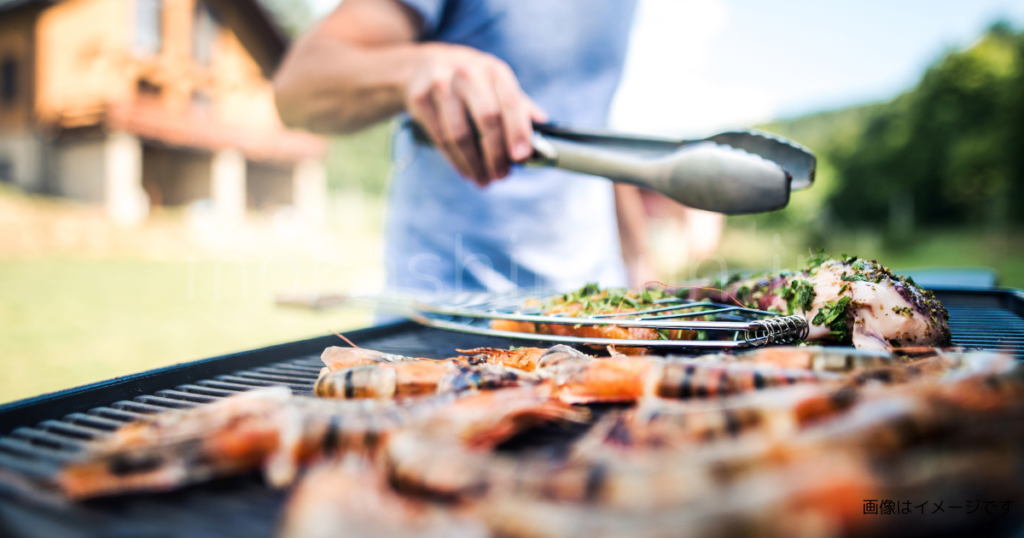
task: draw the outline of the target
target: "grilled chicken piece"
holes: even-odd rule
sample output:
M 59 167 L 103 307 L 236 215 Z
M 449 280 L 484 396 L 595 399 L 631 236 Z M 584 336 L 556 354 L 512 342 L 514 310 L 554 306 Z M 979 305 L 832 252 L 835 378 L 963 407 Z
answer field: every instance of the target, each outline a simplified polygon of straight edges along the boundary
M 710 298 L 722 302 L 734 302 L 733 297 L 753 308 L 803 315 L 810 325 L 809 341 L 832 340 L 853 345 L 857 348 L 890 351 L 894 348 L 913 346 L 944 346 L 950 343 L 948 312 L 930 291 L 923 290 L 910 279 L 894 275 L 890 270 L 873 260 L 864 260 L 854 257 L 832 260 L 820 254 L 813 258 L 804 271 L 796 273 L 782 272 L 729 283 L 724 288 L 725 294 L 694 289 L 689 293 L 692 299 Z

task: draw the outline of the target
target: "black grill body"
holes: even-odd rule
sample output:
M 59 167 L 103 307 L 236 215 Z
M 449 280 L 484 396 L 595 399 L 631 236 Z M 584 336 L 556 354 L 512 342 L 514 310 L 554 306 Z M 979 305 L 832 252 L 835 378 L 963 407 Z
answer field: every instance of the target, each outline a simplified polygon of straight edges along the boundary
M 169 493 L 135 495 L 70 504 L 51 497 L 26 493 L 17 484 L 26 477 L 46 476 L 74 455 L 89 441 L 139 417 L 172 409 L 189 408 L 261 386 L 285 385 L 298 394 L 309 394 L 322 365 L 318 357 L 325 347 L 344 344 L 335 336 L 327 336 L 168 367 L 19 401 L 0 407 L 0 536 L 91 537 L 258 537 L 271 536 L 288 491 L 269 490 L 257 474 L 218 480 Z M 1024 291 L 1004 289 L 983 290 L 947 289 L 934 291 L 949 310 L 953 344 L 966 347 L 1006 351 L 1024 359 Z M 408 321 L 346 333 L 357 345 L 390 353 L 436 358 L 453 357 L 455 348 L 523 346 L 534 343 L 441 331 L 422 327 Z

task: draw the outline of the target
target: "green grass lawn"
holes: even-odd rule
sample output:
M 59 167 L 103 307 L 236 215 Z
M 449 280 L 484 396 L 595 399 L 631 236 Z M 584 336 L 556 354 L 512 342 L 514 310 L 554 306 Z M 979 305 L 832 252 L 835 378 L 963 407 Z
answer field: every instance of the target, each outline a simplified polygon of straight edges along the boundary
M 216 267 L 210 262 L 197 263 L 99 259 L 43 258 L 39 259 L 0 259 L 0 403 L 176 363 L 365 326 L 371 322 L 370 314 L 357 311 L 315 312 L 275 307 L 272 298 L 275 293 L 297 289 L 325 268 L 309 264 L 235 262 L 221 266 L 219 286 Z

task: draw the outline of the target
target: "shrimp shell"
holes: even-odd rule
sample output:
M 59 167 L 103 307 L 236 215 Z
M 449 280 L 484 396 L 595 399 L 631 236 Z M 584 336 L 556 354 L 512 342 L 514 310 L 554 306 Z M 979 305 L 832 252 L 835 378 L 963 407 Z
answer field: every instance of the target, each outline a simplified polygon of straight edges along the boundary
M 320 358 L 327 368 L 332 371 L 359 366 L 365 366 L 380 363 L 389 363 L 430 360 L 422 358 L 415 358 L 384 353 L 373 350 L 361 348 L 348 348 L 333 346 L 325 349 Z
M 391 490 L 382 476 L 369 460 L 348 455 L 344 459 L 323 463 L 311 469 L 298 485 L 285 508 L 279 537 L 284 538 L 339 538 L 355 536 L 433 538 L 484 538 L 489 535 L 482 523 L 455 510 L 433 505 L 397 494 Z
M 466 356 L 461 359 L 472 365 L 485 363 L 490 364 L 498 364 L 526 371 L 536 371 L 538 360 L 549 351 L 543 348 L 521 348 L 515 349 L 475 348 L 466 350 L 460 349 L 455 350 L 461 354 Z
M 491 449 L 522 431 L 541 424 L 553 422 L 586 422 L 589 418 L 589 412 L 551 399 L 550 386 L 542 385 L 474 393 L 464 396 L 442 413 L 435 414 L 390 436 L 383 453 L 391 483 L 402 491 L 416 492 L 447 499 L 478 496 L 486 489 L 492 464 Z
M 348 399 L 370 398 L 387 399 L 413 397 L 441 393 L 453 393 L 479 389 L 483 390 L 538 383 L 543 375 L 507 367 L 500 364 L 467 364 L 452 360 L 444 361 L 420 361 L 357 367 L 331 372 L 317 380 L 313 390 L 318 397 Z
M 664 362 L 653 383 L 653 393 L 659 397 L 675 399 L 706 398 L 714 398 L 773 387 L 804 383 L 812 383 L 818 381 L 821 376 L 809 370 L 756 367 L 725 364 L 720 365 L 710 364 L 704 361 L 679 359 Z

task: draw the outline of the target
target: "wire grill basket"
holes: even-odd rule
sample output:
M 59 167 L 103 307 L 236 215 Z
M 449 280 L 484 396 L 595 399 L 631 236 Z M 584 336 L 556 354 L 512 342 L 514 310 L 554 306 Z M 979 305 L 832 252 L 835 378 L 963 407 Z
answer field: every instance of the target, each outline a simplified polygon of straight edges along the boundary
M 700 302 L 673 297 L 656 300 L 652 306 L 642 310 L 580 317 L 543 313 L 540 307 L 524 307 L 528 299 L 538 299 L 530 303 L 542 303 L 560 294 L 517 291 L 505 294 L 483 293 L 463 293 L 425 298 L 399 294 L 342 298 L 336 297 L 333 303 L 357 304 L 402 314 L 425 326 L 467 333 L 527 340 L 604 346 L 609 345 L 683 349 L 737 349 L 798 342 L 808 336 L 808 323 L 801 316 L 785 316 L 778 313 L 706 301 Z M 541 331 L 531 333 L 494 329 L 491 323 L 496 320 L 532 323 L 540 325 L 601 326 L 613 325 L 619 327 L 695 331 L 698 339 L 678 340 L 662 339 L 652 340 L 605 338 L 548 334 Z M 316 304 L 333 304 L 321 297 Z

